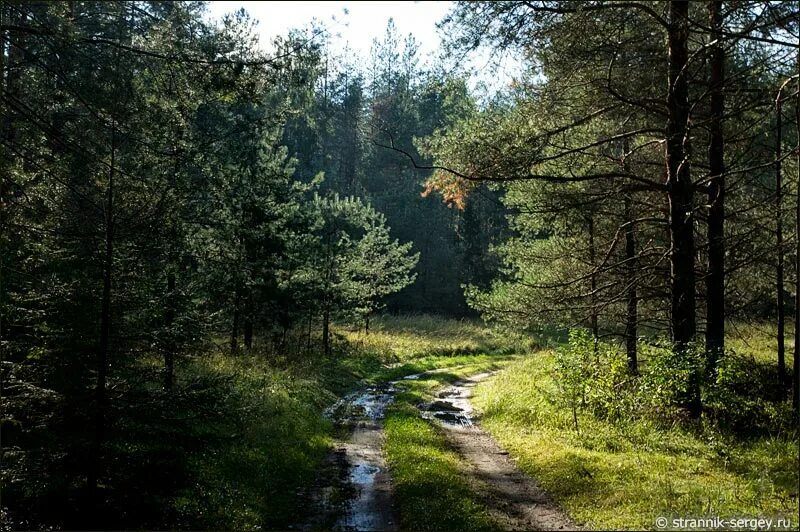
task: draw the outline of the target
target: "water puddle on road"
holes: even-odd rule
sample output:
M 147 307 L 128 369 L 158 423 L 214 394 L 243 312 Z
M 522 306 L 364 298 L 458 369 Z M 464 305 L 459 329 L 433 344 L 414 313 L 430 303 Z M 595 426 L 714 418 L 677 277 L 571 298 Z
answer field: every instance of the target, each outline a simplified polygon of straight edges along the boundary
M 326 410 L 325 415 L 344 432 L 340 443 L 328 465 L 329 470 L 323 481 L 324 485 L 318 485 L 314 501 L 316 508 L 311 521 L 302 527 L 307 530 L 325 529 L 367 531 L 372 530 L 397 531 L 398 523 L 392 497 L 390 472 L 382 454 L 383 438 L 383 421 L 386 410 L 393 401 L 398 387 L 402 388 L 403 381 L 418 380 L 426 374 L 420 373 L 406 376 L 398 380 L 371 386 L 345 397 Z M 477 383 L 467 380 L 439 392 L 437 400 L 419 406 L 422 416 L 428 419 L 435 419 L 448 425 L 469 429 L 473 427 L 473 411 L 469 402 L 470 388 Z
M 465 379 L 458 384 L 447 388 L 437 394 L 438 399 L 429 403 L 424 403 L 419 406 L 422 418 L 432 420 L 437 420 L 445 424 L 465 428 L 474 428 L 475 415 L 469 399 L 472 388 L 478 383 L 470 379 Z
M 338 475 L 332 475 L 333 480 L 339 482 L 339 486 L 320 490 L 322 500 L 316 502 L 325 516 L 323 520 L 305 528 L 331 528 L 335 530 L 353 530 L 357 531 L 380 530 L 396 530 L 398 526 L 392 499 L 390 475 L 381 451 L 383 443 L 382 424 L 386 409 L 394 400 L 396 381 L 372 386 L 347 396 L 328 409 L 325 414 L 339 427 L 349 432 L 339 447 Z

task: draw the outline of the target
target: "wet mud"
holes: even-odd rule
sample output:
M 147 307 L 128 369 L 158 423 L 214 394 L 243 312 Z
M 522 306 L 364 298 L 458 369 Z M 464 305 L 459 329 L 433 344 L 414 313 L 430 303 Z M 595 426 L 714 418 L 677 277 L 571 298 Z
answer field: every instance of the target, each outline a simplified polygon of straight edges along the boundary
M 314 494 L 309 519 L 301 528 L 308 530 L 373 531 L 397 531 L 397 516 L 392 494 L 390 472 L 382 453 L 383 441 L 383 421 L 386 409 L 393 400 L 396 389 L 393 383 L 372 386 L 347 396 L 332 406 L 326 413 L 334 422 L 342 437 L 342 441 L 326 462 L 327 469 L 322 471 Z
M 325 412 L 338 428 L 341 441 L 325 462 L 313 491 L 308 514 L 298 528 L 305 530 L 377 531 L 398 531 L 397 510 L 393 499 L 391 474 L 383 455 L 383 422 L 385 414 L 403 380 L 417 380 L 426 373 L 407 376 L 400 380 L 372 386 L 343 398 Z M 530 477 L 521 472 L 505 450 L 478 426 L 478 418 L 470 401 L 473 387 L 493 374 L 488 372 L 457 381 L 439 393 L 434 401 L 418 405 L 422 417 L 440 424 L 453 447 L 468 463 L 467 475 L 497 524 L 504 530 L 575 530 L 580 529 Z
M 421 414 L 429 419 L 436 419 L 445 430 L 448 440 L 469 465 L 468 474 L 473 485 L 495 521 L 503 530 L 579 530 L 578 525 L 568 517 L 538 485 L 532 478 L 520 471 L 508 454 L 496 441 L 479 427 L 477 417 L 470 402 L 472 390 L 480 381 L 490 377 L 493 373 L 483 373 L 458 381 L 439 393 L 436 401 L 421 405 Z

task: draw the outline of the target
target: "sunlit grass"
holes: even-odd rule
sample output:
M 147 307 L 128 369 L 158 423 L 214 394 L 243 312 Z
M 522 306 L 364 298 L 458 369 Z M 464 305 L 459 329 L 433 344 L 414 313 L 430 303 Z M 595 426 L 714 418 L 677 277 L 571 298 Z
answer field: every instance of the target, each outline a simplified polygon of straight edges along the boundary
M 711 431 L 660 427 L 645 420 L 629 421 L 613 424 L 585 415 L 579 419 L 580 433 L 574 430 L 569 413 L 557 407 L 552 400 L 554 383 L 551 352 L 542 352 L 514 362 L 502 373 L 477 387 L 475 403 L 481 414 L 481 423 L 518 461 L 520 467 L 539 481 L 576 520 L 598 529 L 653 529 L 657 515 L 779 516 L 798 518 L 798 442 L 796 438 L 764 437 L 745 441 L 726 438 Z
M 405 316 L 386 316 L 374 318 L 369 331 L 339 326 L 334 330 L 341 341 L 337 344 L 341 353 L 333 363 L 328 362 L 330 367 L 328 373 L 334 380 L 331 386 L 336 388 L 339 383 L 347 381 L 378 382 L 396 379 L 406 375 L 437 369 L 480 363 L 488 364 L 512 358 L 515 354 L 530 349 L 533 344 L 531 339 L 520 335 L 500 334 L 477 321 L 449 319 L 430 315 L 421 314 Z
M 726 326 L 726 349 L 730 349 L 740 354 L 751 355 L 757 362 L 777 364 L 777 325 L 773 322 L 757 322 L 753 323 L 735 322 L 728 322 Z M 794 340 L 793 325 L 790 320 L 786 323 L 785 340 L 786 362 L 788 368 L 792 368 L 792 358 L 794 347 Z
M 421 314 L 404 316 L 386 316 L 373 319 L 368 332 L 362 329 L 348 328 L 341 328 L 336 331 L 341 334 L 354 346 L 363 351 L 381 353 L 397 362 L 423 357 L 438 356 L 452 356 L 483 353 L 508 354 L 530 347 L 529 340 L 519 335 L 501 334 L 475 320 L 457 320 Z
M 481 422 L 517 459 L 520 467 L 539 481 L 575 519 L 595 528 L 653 528 L 656 515 L 793 515 L 797 512 L 798 440 L 765 436 L 743 441 L 708 431 L 665 428 L 643 419 L 612 424 L 581 414 L 578 433 L 574 429 L 570 413 L 556 406 L 551 354 L 545 351 L 523 356 L 537 346 L 530 339 L 496 332 L 476 322 L 420 315 L 374 319 L 369 333 L 337 326 L 334 357 L 311 356 L 307 359 L 278 363 L 259 353 L 246 355 L 204 354 L 184 359 L 177 370 L 181 385 L 193 388 L 210 381 L 207 409 L 216 413 L 191 421 L 199 440 L 210 442 L 187 456 L 192 484 L 173 499 L 177 527 L 235 529 L 280 528 L 295 524 L 304 504 L 301 490 L 310 485 L 333 440 L 330 423 L 323 418 L 322 410 L 342 394 L 366 383 L 399 379 L 407 375 L 433 371 L 417 380 L 404 381 L 386 420 L 386 452 L 393 474 L 403 529 L 485 529 L 494 526 L 464 472 L 466 465 L 437 426 L 421 418 L 413 404 L 431 399 L 439 388 L 460 378 L 491 369 L 509 368 L 476 388 L 476 406 L 482 414 Z M 774 325 L 728 325 L 727 347 L 762 363 L 775 363 Z M 159 357 L 142 361 L 142 369 L 158 372 Z M 792 340 L 787 334 L 787 362 L 791 359 Z
M 258 354 L 234 356 L 207 354 L 185 360 L 177 372 L 184 385 L 211 379 L 224 384 L 212 398 L 216 419 L 197 419 L 192 428 L 199 433 L 215 432 L 216 440 L 188 458 L 194 483 L 172 501 L 181 526 L 235 529 L 275 528 L 294 524 L 304 502 L 300 494 L 312 480 L 332 441 L 331 427 L 320 412 L 340 394 L 367 382 L 394 380 L 410 374 L 435 371 L 418 380 L 406 381 L 386 419 L 386 453 L 393 472 L 403 529 L 483 529 L 493 526 L 473 487 L 463 474 L 465 464 L 435 425 L 421 418 L 413 405 L 430 399 L 439 388 L 464 376 L 508 366 L 509 370 L 476 388 L 476 404 L 483 416 L 481 422 L 518 460 L 520 467 L 541 482 L 574 518 L 596 528 L 652 528 L 656 516 L 664 514 L 727 515 L 792 515 L 797 511 L 798 441 L 765 437 L 743 442 L 705 432 L 692 433 L 679 428 L 667 429 L 643 420 L 614 424 L 581 415 L 579 433 L 575 433 L 570 415 L 553 404 L 554 384 L 548 352 L 521 357 L 536 345 L 526 338 L 497 333 L 476 322 L 417 316 L 375 318 L 369 331 L 336 327 L 339 338 L 334 356 L 277 364 Z M 727 347 L 751 356 L 758 362 L 775 364 L 774 325 L 728 325 Z M 161 362 L 156 356 L 146 365 L 154 371 Z M 787 360 L 791 359 L 791 340 L 787 334 Z
M 467 479 L 464 471 L 468 466 L 449 444 L 441 428 L 433 422 L 421 418 L 415 404 L 433 399 L 435 392 L 444 386 L 466 376 L 507 365 L 510 361 L 486 361 L 476 357 L 471 363 L 425 375 L 419 379 L 406 381 L 398 385 L 404 389 L 396 395 L 396 403 L 388 410 L 385 425 L 385 450 L 391 469 L 400 513 L 402 530 L 476 530 L 497 529 L 475 488 Z
M 402 530 L 480 530 L 493 529 L 487 510 L 478 500 L 472 488 L 464 478 L 463 471 L 464 466 L 462 458 L 449 447 L 439 428 L 420 418 L 416 409 L 407 403 L 403 402 L 390 409 L 385 422 L 386 440 L 385 451 L 392 470 L 395 493 L 399 506 Z

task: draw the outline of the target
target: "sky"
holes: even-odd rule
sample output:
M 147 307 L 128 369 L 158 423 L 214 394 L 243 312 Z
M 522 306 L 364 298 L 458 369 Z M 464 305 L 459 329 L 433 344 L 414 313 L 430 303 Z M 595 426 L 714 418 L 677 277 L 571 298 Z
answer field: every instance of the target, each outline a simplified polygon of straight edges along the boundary
M 368 56 L 373 38 L 382 38 L 389 18 L 393 19 L 400 35 L 414 34 L 423 56 L 438 49 L 439 39 L 436 30 L 436 24 L 447 12 L 454 2 L 436 1 L 414 2 L 402 1 L 210 1 L 209 5 L 210 15 L 216 18 L 244 7 L 251 16 L 259 21 L 258 27 L 262 44 L 268 45 L 274 36 L 284 34 L 289 28 L 305 26 L 314 19 L 325 23 L 330 29 L 332 35 L 331 44 L 340 50 L 347 44 L 355 52 L 364 57 Z
M 324 23 L 329 29 L 331 34 L 329 44 L 334 52 L 340 52 L 347 46 L 360 57 L 368 58 L 373 39 L 382 39 L 389 19 L 393 19 L 401 39 L 411 32 L 419 46 L 420 59 L 438 53 L 441 39 L 435 24 L 441 20 L 455 3 L 446 1 L 227 1 L 209 1 L 209 14 L 214 19 L 243 8 L 257 21 L 261 44 L 267 49 L 274 36 L 285 34 L 288 29 L 307 26 L 312 20 Z M 472 81 L 481 81 L 496 90 L 509 82 L 512 76 L 519 67 L 507 60 L 500 69 L 490 62 L 488 52 L 473 54 L 467 65 L 480 72 Z

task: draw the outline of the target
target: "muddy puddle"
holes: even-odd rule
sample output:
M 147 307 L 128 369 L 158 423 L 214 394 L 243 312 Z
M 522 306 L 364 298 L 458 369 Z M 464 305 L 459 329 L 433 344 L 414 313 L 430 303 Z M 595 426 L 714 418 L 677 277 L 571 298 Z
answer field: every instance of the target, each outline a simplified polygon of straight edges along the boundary
M 420 411 L 423 418 L 431 420 L 437 420 L 445 424 L 463 427 L 470 427 L 474 426 L 474 416 L 472 407 L 469 400 L 469 388 L 462 386 L 451 386 L 438 394 L 438 399 L 429 403 L 424 403 L 419 406 Z
M 384 418 L 386 408 L 392 403 L 396 391 L 394 382 L 371 386 L 363 390 L 347 395 L 325 411 L 324 415 L 340 426 L 353 426 L 362 423 L 379 423 Z
M 363 531 L 384 530 L 389 531 L 398 529 L 396 513 L 392 498 L 390 473 L 382 453 L 383 439 L 382 425 L 386 409 L 393 401 L 396 391 L 395 382 L 372 386 L 347 396 L 328 409 L 324 414 L 332 420 L 342 435 L 342 441 L 328 461 L 328 471 L 321 475 L 327 479 L 318 488 L 314 503 L 314 519 L 301 528 L 308 530 L 325 529 Z
M 309 515 L 301 528 L 305 530 L 319 530 L 390 531 L 398 529 L 398 519 L 392 496 L 390 472 L 382 453 L 383 441 L 383 422 L 387 408 L 391 405 L 398 390 L 403 388 L 402 382 L 421 379 L 426 373 L 407 375 L 399 380 L 371 386 L 343 398 L 326 411 L 325 415 L 334 422 L 341 441 L 326 462 L 314 491 Z M 472 430 L 474 426 L 474 414 L 469 400 L 471 388 L 485 375 L 481 374 L 451 386 L 439 393 L 436 400 L 419 406 L 423 417 L 437 420 L 445 425 L 464 430 Z
M 461 379 L 455 384 L 444 389 L 437 394 L 437 399 L 429 403 L 424 403 L 419 406 L 422 418 L 431 420 L 437 420 L 448 426 L 467 428 L 475 427 L 476 417 L 470 401 L 472 388 L 487 377 L 491 376 L 494 372 L 484 372 L 465 379 Z

